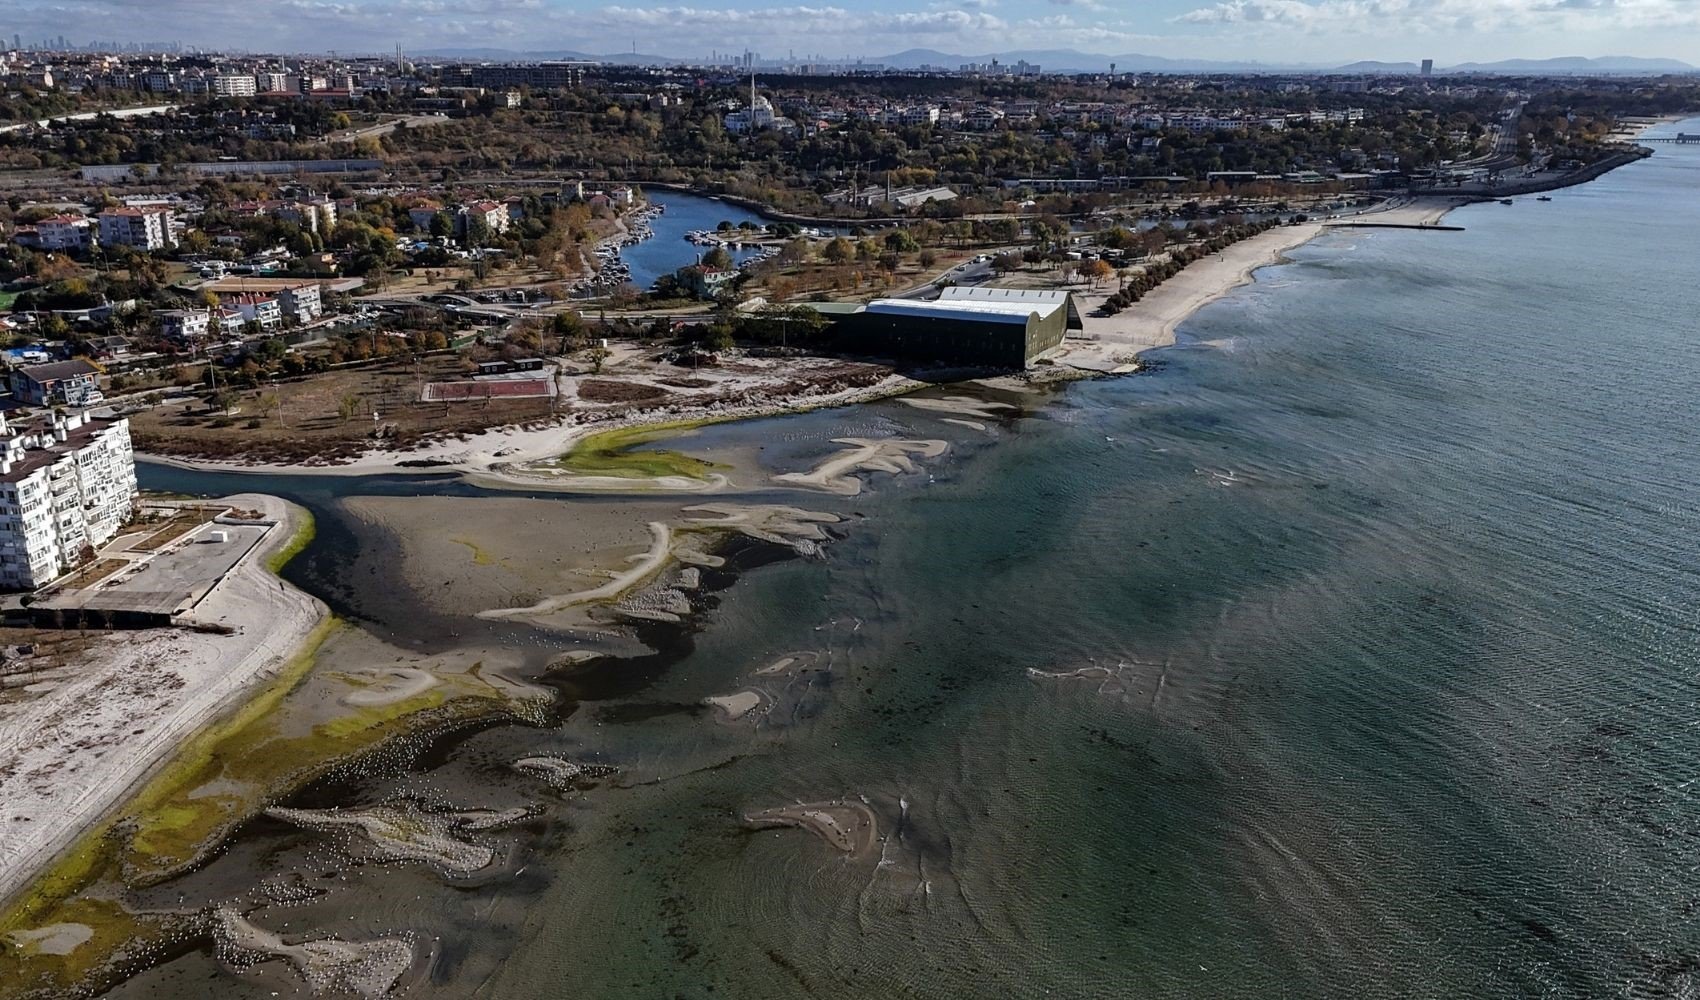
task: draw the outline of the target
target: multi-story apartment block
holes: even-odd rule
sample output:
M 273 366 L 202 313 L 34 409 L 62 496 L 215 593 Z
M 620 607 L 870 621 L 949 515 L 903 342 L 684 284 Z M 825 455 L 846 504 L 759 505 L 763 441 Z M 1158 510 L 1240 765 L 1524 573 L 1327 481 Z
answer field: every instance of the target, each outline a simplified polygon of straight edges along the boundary
M 211 93 L 220 97 L 252 97 L 258 93 L 257 81 L 255 76 L 247 74 L 220 74 L 208 78 L 208 88 Z
M 278 288 L 278 305 L 282 317 L 300 323 L 308 323 L 318 318 L 323 313 L 321 290 L 317 282 L 304 282 L 300 284 Z
M 282 323 L 284 315 L 277 297 L 255 293 L 242 293 L 228 298 L 228 305 L 238 312 L 243 323 L 252 322 L 257 323 L 261 329 L 269 329 Z
M 475 218 L 483 221 L 490 233 L 501 233 L 507 230 L 509 223 L 507 208 L 504 203 L 489 201 L 478 201 L 463 206 L 459 213 L 459 230 L 464 233 L 469 222 Z
M 452 67 L 444 71 L 444 80 L 462 85 L 495 89 L 505 89 L 524 86 L 536 91 L 566 89 L 576 87 L 582 82 L 584 63 L 542 62 L 533 64 L 493 64 Z
M 138 492 L 128 419 L 104 419 L 75 414 L 67 416 L 46 415 L 35 424 L 13 427 L 0 414 L 0 589 L 33 589 L 41 587 L 92 556 L 94 550 L 113 538 L 134 513 Z
M 35 225 L 38 243 L 42 250 L 79 250 L 88 246 L 91 220 L 85 216 L 65 214 L 39 220 Z
M 329 234 L 336 224 L 337 210 L 335 201 L 327 198 L 318 198 L 302 201 L 283 203 L 276 208 L 276 215 L 281 220 L 291 222 L 310 232 Z
M 127 246 L 146 251 L 169 248 L 174 245 L 171 223 L 173 215 L 169 209 L 153 207 L 122 207 L 102 212 L 99 217 L 99 233 L 101 244 Z
M 264 72 L 256 75 L 256 86 L 261 93 L 300 93 L 300 76 L 279 72 Z

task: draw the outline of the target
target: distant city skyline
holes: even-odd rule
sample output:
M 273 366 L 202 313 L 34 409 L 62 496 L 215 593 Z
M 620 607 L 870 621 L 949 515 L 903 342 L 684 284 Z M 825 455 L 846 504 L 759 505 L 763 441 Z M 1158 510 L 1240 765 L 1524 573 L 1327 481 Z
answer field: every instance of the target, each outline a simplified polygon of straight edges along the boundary
M 825 60 L 873 59 L 918 47 L 964 57 L 1018 50 L 1071 49 L 1094 55 L 1138 54 L 1176 59 L 1318 65 L 1370 60 L 1413 62 L 1432 57 L 1437 68 L 1463 62 L 1565 56 L 1633 56 L 1700 62 L 1700 4 L 1692 0 L 1265 0 L 1153 0 L 1137 5 L 1109 0 L 876 0 L 854 6 L 812 5 L 769 6 L 716 3 L 646 6 L 565 0 L 260 0 L 243 5 L 241 18 L 214 0 L 21 0 L 0 24 L 4 37 L 21 36 L 25 43 L 62 37 L 80 45 L 95 37 L 111 39 L 116 23 L 131 27 L 136 38 L 175 40 L 187 48 L 316 53 L 446 49 L 568 50 L 603 56 L 628 52 L 694 60 L 750 48 L 770 60 L 817 55 Z

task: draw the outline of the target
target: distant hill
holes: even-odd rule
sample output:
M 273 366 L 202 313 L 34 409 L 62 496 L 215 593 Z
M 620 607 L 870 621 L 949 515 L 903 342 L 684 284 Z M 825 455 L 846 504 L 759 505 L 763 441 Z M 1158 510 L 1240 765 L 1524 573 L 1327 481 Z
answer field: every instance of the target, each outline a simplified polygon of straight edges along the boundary
M 1687 73 L 1696 72 L 1696 67 L 1682 61 L 1671 59 L 1613 56 L 1596 58 L 1580 57 L 1563 57 L 1539 60 L 1515 59 L 1486 63 L 1466 63 L 1447 68 L 1446 72 L 1454 73 L 1553 74 L 1636 74 Z
M 1360 61 L 1323 71 L 1334 74 L 1409 74 L 1421 72 L 1418 64 L 1409 62 Z

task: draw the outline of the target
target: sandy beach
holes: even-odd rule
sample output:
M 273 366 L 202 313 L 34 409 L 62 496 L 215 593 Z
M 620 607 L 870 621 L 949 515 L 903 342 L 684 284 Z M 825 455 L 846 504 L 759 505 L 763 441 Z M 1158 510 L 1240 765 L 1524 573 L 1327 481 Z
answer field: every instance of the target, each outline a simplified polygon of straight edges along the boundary
M 320 601 L 281 581 L 266 568 L 267 557 L 290 543 L 306 514 L 275 497 L 247 494 L 229 498 L 233 504 L 259 510 L 280 522 L 192 612 L 197 622 L 234 629 L 229 635 L 172 628 L 106 634 L 88 660 L 65 672 L 69 680 L 0 705 L 0 879 L 0 903 L 8 902 L 82 835 L 126 801 L 134 789 L 190 735 L 247 697 L 255 685 L 277 674 L 330 613 Z
M 1389 199 L 1376 208 L 1357 214 L 1323 221 L 1324 226 L 1367 224 L 1390 226 L 1434 226 L 1440 224 L 1446 215 L 1455 209 L 1482 200 L 1482 196 L 1452 195 L 1400 195 Z
M 1177 328 L 1198 310 L 1251 281 L 1255 270 L 1279 262 L 1287 252 L 1319 235 L 1324 227 L 1316 222 L 1290 226 L 1279 226 L 1237 243 L 1216 256 L 1196 262 L 1154 289 L 1131 307 L 1111 317 L 1095 314 L 1114 289 L 1110 288 L 1078 296 L 1085 330 L 1067 340 L 1053 357 L 1058 364 L 1084 370 L 1113 373 L 1132 370 L 1139 351 L 1173 344 Z
M 563 455 L 584 437 L 601 431 L 663 423 L 747 419 L 871 401 L 923 389 L 928 383 L 894 374 L 874 385 L 797 398 L 762 400 L 745 405 L 672 406 L 629 416 L 597 419 L 595 413 L 542 428 L 501 427 L 407 451 L 380 448 L 343 465 L 314 467 L 188 459 L 142 453 L 142 459 L 182 468 L 224 472 L 348 476 L 419 472 L 463 474 L 488 487 L 590 491 L 631 489 L 633 482 L 616 478 L 551 476 L 525 467 Z M 1050 355 L 1061 370 L 1096 373 L 1132 372 L 1139 352 L 1173 343 L 1176 329 L 1195 312 L 1252 280 L 1255 270 L 1279 262 L 1287 252 L 1319 235 L 1331 224 L 1355 222 L 1418 226 L 1437 224 L 1449 211 L 1476 199 L 1459 196 L 1399 196 L 1360 214 L 1273 228 L 1192 265 L 1119 314 L 1109 317 L 1094 314 L 1115 288 L 1075 291 L 1086 328 Z M 649 483 L 658 492 L 715 492 L 728 483 Z M 1045 378 L 1043 368 L 1032 377 Z

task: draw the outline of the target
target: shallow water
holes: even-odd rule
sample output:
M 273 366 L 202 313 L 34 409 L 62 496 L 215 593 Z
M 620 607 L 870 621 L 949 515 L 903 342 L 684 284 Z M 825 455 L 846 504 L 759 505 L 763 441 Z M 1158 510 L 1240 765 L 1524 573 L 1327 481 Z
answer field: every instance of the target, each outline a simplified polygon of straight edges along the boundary
M 530 822 L 487 839 L 506 859 L 488 878 L 458 881 L 416 865 L 356 865 L 275 821 L 258 821 L 185 886 L 207 901 L 282 874 L 334 870 L 323 897 L 250 915 L 268 929 L 374 937 L 409 931 L 434 949 L 417 996 L 766 996 L 1375 997 L 1687 995 L 1700 986 L 1696 698 L 1700 564 L 1693 551 L 1700 367 L 1691 240 L 1700 227 L 1700 151 L 1677 146 L 1579 189 L 1456 213 L 1465 233 L 1355 232 L 1326 236 L 1195 318 L 1155 375 L 1082 384 L 976 433 L 896 402 L 706 429 L 688 444 L 693 454 L 757 448 L 770 472 L 808 470 L 848 435 L 946 438 L 954 448 L 915 476 L 870 475 L 864 495 L 775 494 L 847 517 L 820 561 L 749 552 L 688 632 L 649 632 L 661 654 L 558 677 L 560 723 L 475 727 L 297 795 L 289 804 L 317 808 L 413 797 L 462 809 L 532 807 Z M 299 490 L 479 493 L 425 479 L 312 483 L 242 479 L 242 486 L 296 492 L 331 524 L 294 574 L 370 613 L 369 627 L 405 636 L 404 599 L 360 604 L 359 587 L 402 588 L 399 578 L 351 584 L 333 497 Z M 116 996 L 264 996 L 298 988 L 281 962 L 235 978 L 205 949 L 133 978 Z M 753 829 L 742 817 L 776 805 L 865 800 L 886 837 L 874 856 L 848 856 L 804 829 Z M 563 794 L 510 764 L 543 753 L 617 766 L 596 786 Z M 729 722 L 700 702 L 756 686 L 767 710 Z M 757 673 L 799 653 L 809 672 Z

